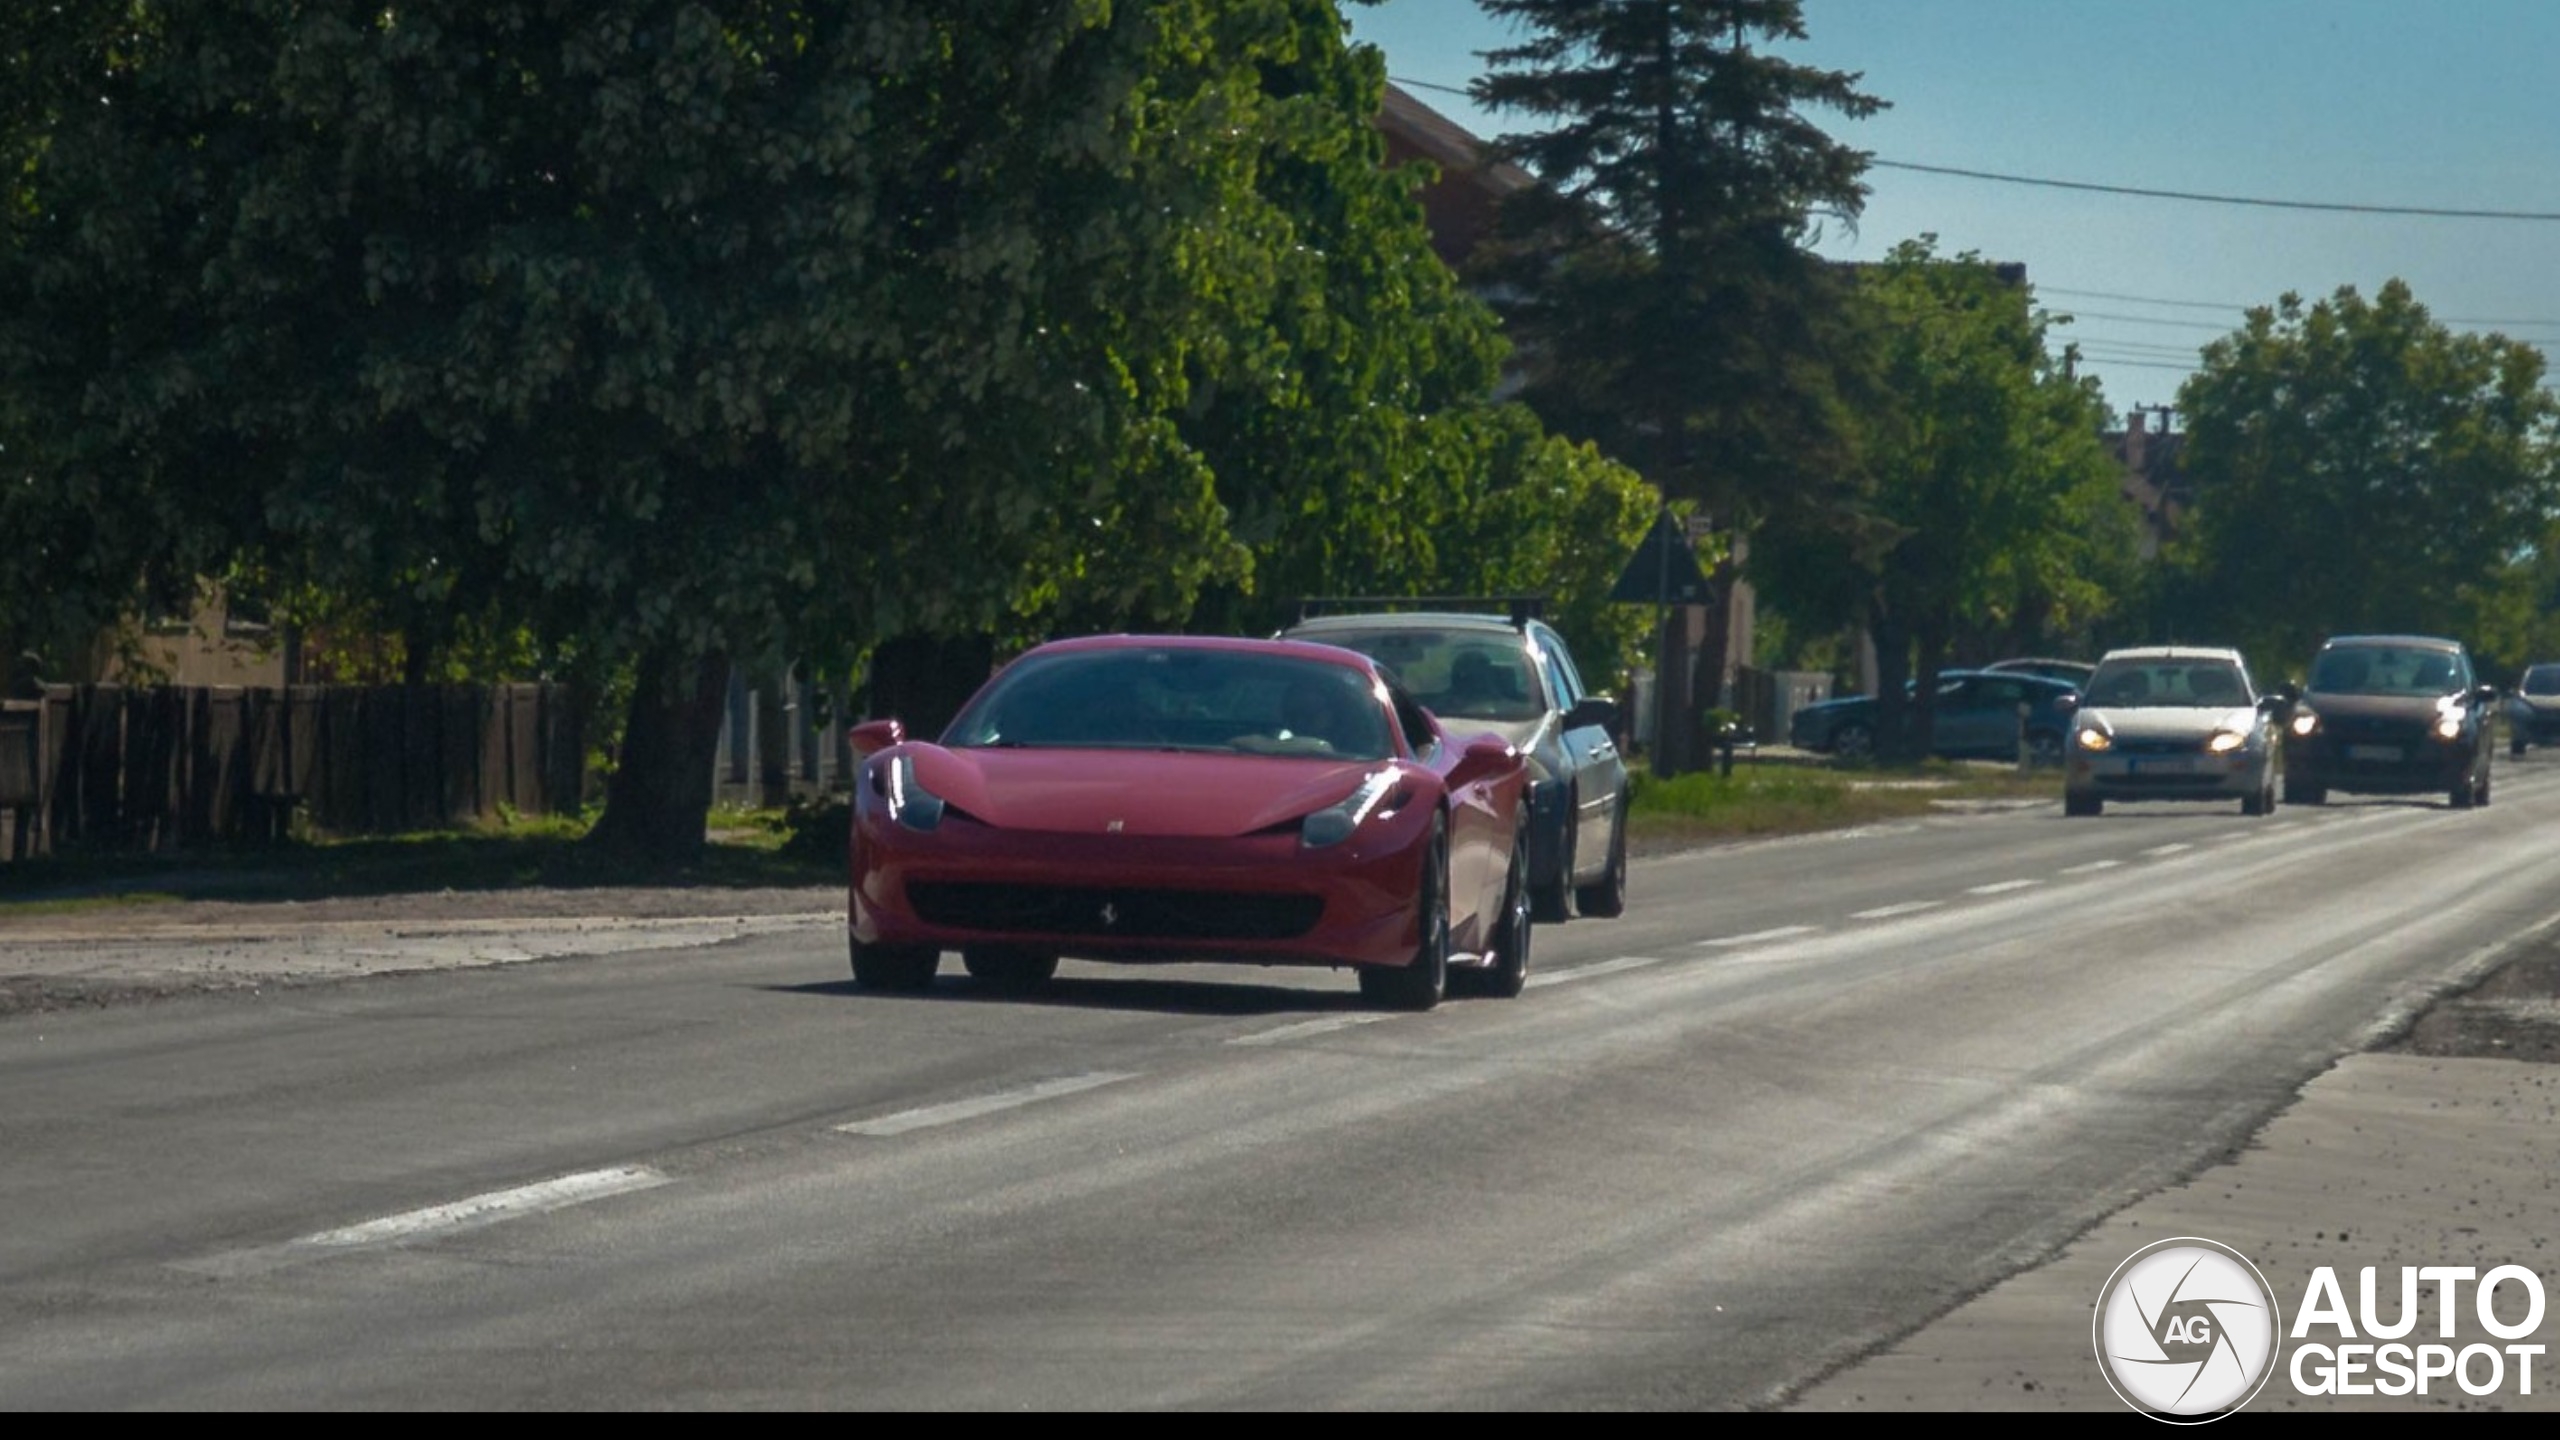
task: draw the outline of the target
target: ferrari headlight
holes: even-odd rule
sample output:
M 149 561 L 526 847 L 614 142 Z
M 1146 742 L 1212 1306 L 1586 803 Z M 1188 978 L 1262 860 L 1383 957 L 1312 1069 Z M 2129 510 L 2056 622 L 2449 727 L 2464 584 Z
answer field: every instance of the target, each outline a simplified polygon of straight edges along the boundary
M 874 768 L 874 787 L 882 796 L 892 819 L 909 829 L 929 833 L 936 829 L 943 818 L 946 807 L 944 800 L 923 786 L 917 778 L 911 755 L 899 755 Z
M 2113 738 L 2108 732 L 2092 727 L 2084 727 L 2075 732 L 2075 742 L 2079 749 L 2094 752 L 2103 752 L 2112 748 Z
M 2222 730 L 2214 733 L 2207 741 L 2205 747 L 2209 754 L 2228 754 L 2243 748 L 2248 740 L 2244 734 L 2228 730 Z
M 1328 847 L 1349 838 L 1386 797 L 1394 782 L 1394 771 L 1382 770 L 1371 775 L 1353 793 L 1337 804 L 1311 813 L 1301 822 L 1301 846 L 1311 849 Z
M 2316 712 L 2307 706 L 2298 706 L 2289 723 L 2289 728 L 2294 735 L 2304 737 L 2310 736 L 2317 731 L 2320 725 L 2320 718 Z

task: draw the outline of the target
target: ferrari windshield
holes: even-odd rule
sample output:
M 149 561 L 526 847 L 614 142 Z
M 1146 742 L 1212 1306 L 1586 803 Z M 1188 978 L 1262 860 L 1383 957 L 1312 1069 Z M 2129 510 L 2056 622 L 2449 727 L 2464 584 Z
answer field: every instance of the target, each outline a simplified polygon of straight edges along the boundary
M 1031 655 L 1005 670 L 954 721 L 942 743 L 956 748 L 989 747 L 1143 749 L 1377 760 L 1394 754 L 1388 716 L 1367 673 L 1346 665 L 1265 653 L 1176 646 L 1136 646 Z
M 2308 688 L 2315 693 L 2429 697 L 2445 695 L 2460 687 L 2456 653 L 2436 648 L 2359 645 L 2334 647 L 2323 652 L 2314 664 Z
M 2244 673 L 2231 660 L 2110 659 L 2101 663 L 2083 690 L 2088 706 L 2102 708 L 2134 708 L 2157 707 L 2211 708 L 2245 706 L 2254 702 Z
M 1523 639 L 1515 632 L 1480 628 L 1452 629 L 1402 626 L 1368 631 L 1328 631 L 1303 637 L 1359 651 L 1383 665 L 1416 700 L 1439 716 L 1494 721 L 1528 721 L 1544 716 L 1548 706 Z

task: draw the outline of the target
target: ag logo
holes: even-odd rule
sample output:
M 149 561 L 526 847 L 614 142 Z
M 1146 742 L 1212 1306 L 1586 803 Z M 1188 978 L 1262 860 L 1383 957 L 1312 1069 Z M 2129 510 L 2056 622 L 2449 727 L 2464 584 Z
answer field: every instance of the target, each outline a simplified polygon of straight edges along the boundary
M 2138 1409 L 2172 1423 L 2202 1423 L 2245 1405 L 2267 1378 L 2276 1355 L 2280 1318 L 2273 1293 L 2255 1267 L 2237 1252 L 2209 1239 L 2182 1237 L 2153 1243 L 2120 1264 L 2101 1292 L 2093 1320 L 2093 1338 L 2100 1369 L 2119 1396 Z

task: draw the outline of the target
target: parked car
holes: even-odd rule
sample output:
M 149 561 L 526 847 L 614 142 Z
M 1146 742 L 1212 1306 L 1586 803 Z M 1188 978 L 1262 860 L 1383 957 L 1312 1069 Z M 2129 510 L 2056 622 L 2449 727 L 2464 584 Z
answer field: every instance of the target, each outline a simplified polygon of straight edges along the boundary
M 1941 671 L 1935 707 L 1932 753 L 1947 758 L 2015 759 L 2020 739 L 2019 705 L 2026 704 L 2025 736 L 2032 759 L 2039 764 L 2060 764 L 2070 723 L 2064 701 L 2078 692 L 2069 682 L 2018 673 L 1980 671 Z M 1799 708 L 1790 722 L 1790 744 L 1800 748 L 1857 760 L 1874 754 L 1878 706 L 1874 696 L 1854 696 Z
M 2467 650 L 2456 640 L 2427 636 L 2369 635 L 2333 637 L 2319 650 L 2287 723 L 2284 796 L 2287 803 L 2322 804 L 2331 790 L 2378 794 L 2442 793 L 2456 809 L 2490 802 L 2494 687 L 2479 683 Z
M 1616 701 L 1589 693 L 1561 635 L 1537 618 L 1438 612 L 1366 613 L 1307 618 L 1281 632 L 1285 638 L 1342 646 L 1368 656 L 1397 678 L 1422 704 L 1458 731 L 1489 730 L 1514 743 L 1529 759 L 1529 865 L 1533 912 L 1540 921 L 1558 922 L 1577 912 L 1586 917 L 1616 917 L 1625 909 L 1628 772 L 1611 733 L 1619 718 Z
M 2515 685 L 2507 710 L 2510 757 L 2521 759 L 2532 745 L 2548 746 L 2560 739 L 2560 663 L 2541 663 L 2528 666 Z
M 2084 688 L 2096 666 L 2088 662 L 2045 657 L 2018 657 L 1993 662 L 1980 668 L 1997 673 L 2020 673 L 2067 681 L 2076 687 Z
M 2260 695 L 2239 652 L 2228 648 L 2154 647 L 2111 651 L 2101 659 L 2075 706 L 2065 779 L 2065 814 L 2094 817 L 2111 801 L 2238 799 L 2243 815 L 2268 816 L 2276 808 L 2283 699 Z
M 987 682 L 936 743 L 908 739 L 895 719 L 867 722 L 851 734 L 861 755 L 849 860 L 850 961 L 857 984 L 885 990 L 918 990 L 933 982 L 942 950 L 957 949 L 969 974 L 995 987 L 1029 987 L 1049 981 L 1063 955 L 1107 961 L 1207 960 L 1352 967 L 1366 996 L 1398 1008 L 1430 1009 L 1451 985 L 1516 996 L 1529 966 L 1525 759 L 1499 734 L 1455 734 L 1369 659 L 1348 650 L 1290 642 L 1116 635 L 1058 642 L 1030 651 Z

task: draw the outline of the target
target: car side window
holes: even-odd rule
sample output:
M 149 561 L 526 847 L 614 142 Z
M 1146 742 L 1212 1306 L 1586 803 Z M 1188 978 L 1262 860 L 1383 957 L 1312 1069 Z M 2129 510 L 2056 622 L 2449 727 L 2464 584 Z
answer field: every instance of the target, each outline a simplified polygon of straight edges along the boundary
M 1417 760 L 1428 760 L 1437 744 L 1437 733 L 1429 714 L 1400 684 L 1389 681 L 1388 690 L 1398 725 L 1406 740 L 1408 749 Z
M 1545 626 L 1534 626 L 1530 633 L 1542 654 L 1554 694 L 1554 703 L 1558 710 L 1569 709 L 1589 693 L 1560 637 Z

